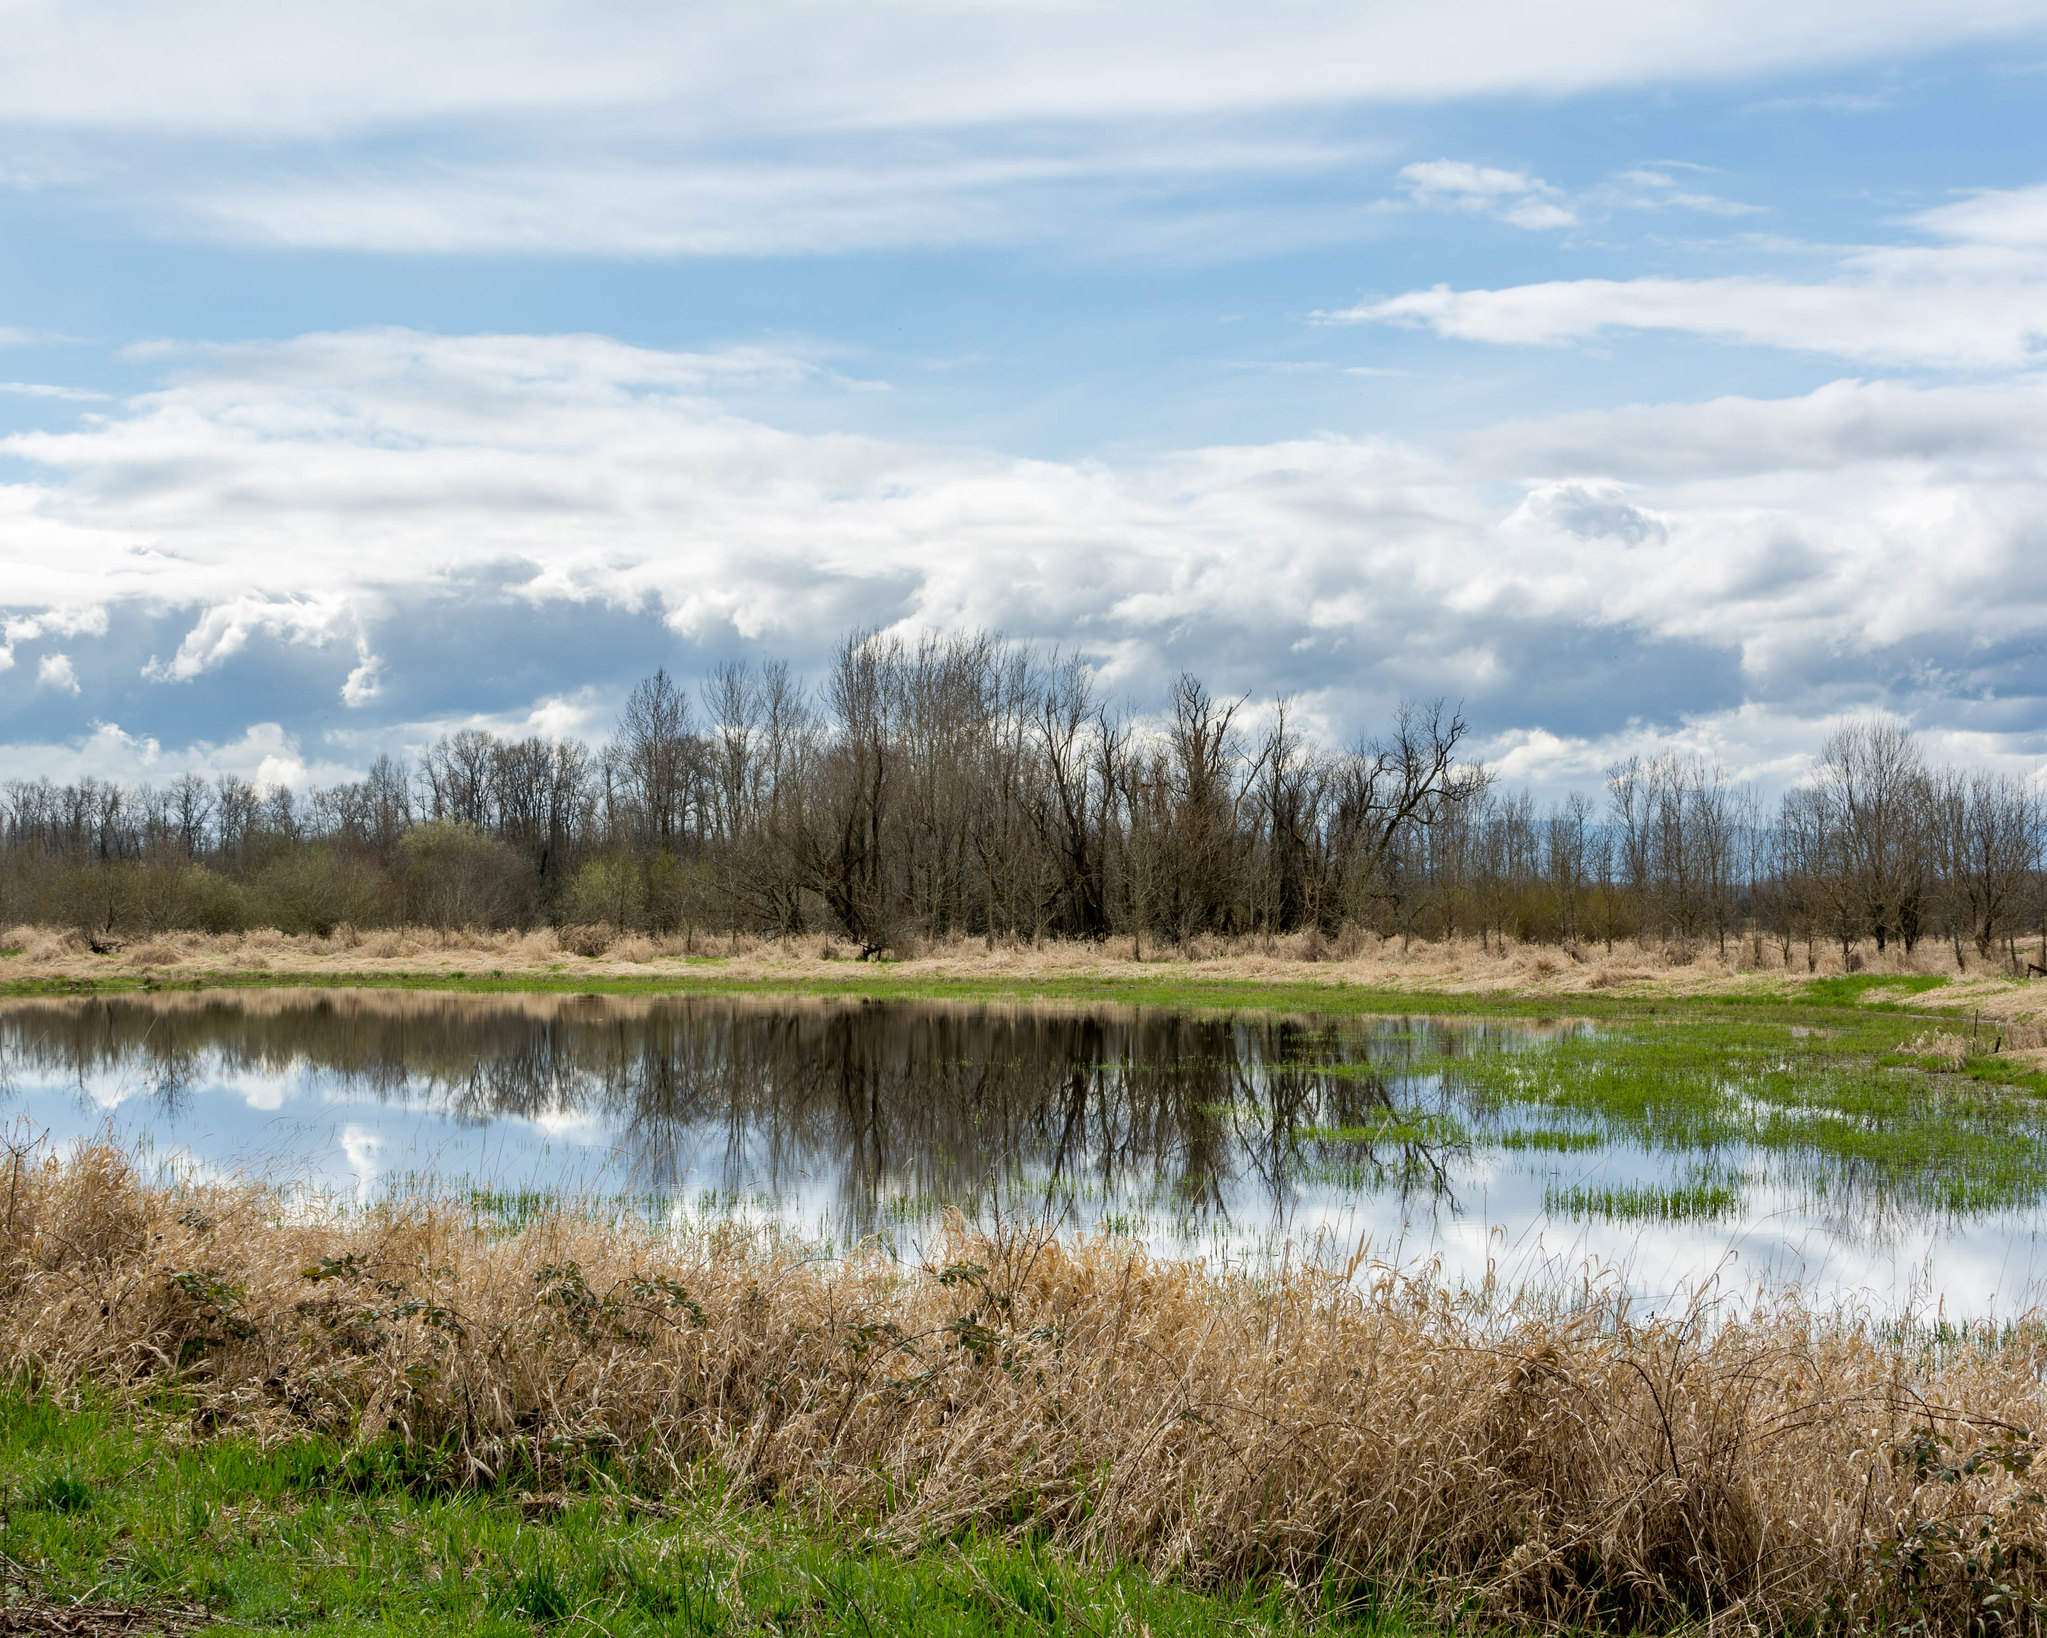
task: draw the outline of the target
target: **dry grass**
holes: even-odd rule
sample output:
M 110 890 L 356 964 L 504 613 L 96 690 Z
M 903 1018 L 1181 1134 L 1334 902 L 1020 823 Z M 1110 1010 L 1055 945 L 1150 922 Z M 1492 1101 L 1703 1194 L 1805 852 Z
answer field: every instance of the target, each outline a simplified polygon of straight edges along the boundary
M 1837 1617 L 1963 1632 L 2019 1622 L 2047 1590 L 2047 1518 L 2022 1477 L 2046 1408 L 2047 1326 L 1906 1347 L 1871 1322 L 1817 1319 L 1792 1301 L 1722 1324 L 1631 1320 L 1620 1301 L 1593 1293 L 1577 1313 L 1500 1312 L 1383 1270 L 1300 1268 L 1256 1280 L 1151 1260 L 1127 1243 L 974 1238 L 961 1231 L 925 1269 L 862 1257 L 830 1262 L 731 1234 L 679 1241 L 564 1211 L 507 1231 L 432 1200 L 336 1221 L 291 1219 L 258 1187 L 149 1185 L 115 1152 L 99 1149 L 16 1165 L 0 1222 L 0 1344 L 12 1369 L 53 1390 L 91 1378 L 118 1394 L 181 1384 L 203 1407 L 195 1423 L 401 1438 L 458 1477 L 526 1470 L 544 1486 L 599 1453 L 653 1492 L 685 1492 L 707 1462 L 743 1489 L 909 1542 L 965 1529 L 1046 1533 L 1076 1552 L 1115 1552 L 1203 1583 L 1260 1575 L 1378 1581 L 1514 1624 L 1785 1627 Z
M 14 1602 L 0 1605 L 0 1638 L 150 1638 L 196 1631 L 210 1624 L 210 1618 L 204 1611 L 147 1609 L 96 1602 L 67 1605 Z
M 1411 944 L 1351 930 L 1333 944 L 1312 932 L 1280 938 L 1202 939 L 1162 950 L 1147 944 L 1142 961 L 1132 960 L 1129 942 L 930 940 L 892 952 L 889 972 L 899 979 L 968 977 L 1017 982 L 1089 979 L 1349 985 L 1450 994 L 1750 995 L 1787 990 L 1846 971 L 1837 948 L 1819 950 L 1817 970 L 1809 970 L 1801 947 L 1787 967 L 1775 946 L 1753 940 L 1731 941 L 1724 956 L 1716 946 L 1483 946 L 1473 938 Z M 0 979 L 88 979 L 143 971 L 187 982 L 214 973 L 272 972 L 289 975 L 634 977 L 686 972 L 765 983 L 846 975 L 854 967 L 849 950 L 826 934 L 780 939 L 705 933 L 654 938 L 596 925 L 528 932 L 410 928 L 360 932 L 343 926 L 327 939 L 261 930 L 240 934 L 165 933 L 98 955 L 75 930 L 19 926 L 1 934 Z M 1956 972 L 1946 948 L 1923 945 L 1911 956 L 1866 946 L 1854 952 L 1854 970 L 1874 974 L 1942 974 L 1951 980 L 1932 1001 L 1943 1009 L 1977 1011 L 1990 1020 L 2037 1017 L 2047 986 L 2012 981 L 1999 966 Z

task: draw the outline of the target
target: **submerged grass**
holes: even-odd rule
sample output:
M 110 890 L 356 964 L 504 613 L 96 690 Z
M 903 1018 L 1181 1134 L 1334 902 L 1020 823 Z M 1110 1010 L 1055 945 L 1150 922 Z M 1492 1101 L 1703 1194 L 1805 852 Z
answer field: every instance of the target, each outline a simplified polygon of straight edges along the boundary
M 1545 1192 L 1545 1211 L 1561 1218 L 1592 1218 L 1621 1222 L 1685 1223 L 1714 1221 L 1741 1209 L 1745 1196 L 1738 1182 L 1700 1179 L 1670 1183 L 1635 1183 L 1552 1185 Z
M 1888 1050 L 1903 1025 L 1882 1018 L 1826 1035 L 1794 1032 L 1780 1024 L 1692 1019 L 1660 1027 L 1604 1029 L 1595 1035 L 1569 1034 L 1506 1051 L 1478 1052 L 1430 1066 L 1484 1122 L 1514 1123 L 1498 1141 L 1513 1148 L 1541 1147 L 1522 1123 L 1530 1111 L 1571 1118 L 1574 1133 L 1590 1128 L 1606 1143 L 1627 1143 L 1665 1154 L 1760 1153 L 1800 1185 L 1836 1192 L 1851 1175 L 1859 1189 L 1925 1209 L 1961 1214 L 2031 1205 L 2047 1196 L 2047 1105 L 2032 1097 L 2026 1077 L 2014 1074 L 2002 1091 L 1955 1074 L 1934 1074 Z
M 262 1623 L 303 1607 L 333 1624 L 692 1631 L 674 1599 L 712 1597 L 727 1629 L 888 1630 L 1221 1630 L 1218 1610 L 1259 1620 L 1261 1589 L 1336 1589 L 1447 1619 L 1550 1629 L 2030 1631 L 2047 1592 L 2047 1502 L 2024 1482 L 2047 1419 L 2047 1324 L 2034 1317 L 1928 1351 L 1887 1321 L 1811 1312 L 1790 1295 L 1750 1312 L 1638 1319 L 1617 1287 L 1537 1309 L 1350 1262 L 1297 1261 L 1255 1277 L 1153 1259 L 1127 1243 L 953 1233 L 918 1267 L 869 1254 L 828 1261 L 734 1230 L 679 1234 L 561 1211 L 482 1223 L 466 1203 L 421 1197 L 332 1220 L 294 1215 L 259 1187 L 153 1185 L 104 1147 L 16 1165 L 0 1213 L 0 1361 L 36 1393 L 0 1418 L 11 1503 L 5 1549 L 48 1596 L 199 1597 Z M 185 1434 L 122 1435 L 105 1412 L 74 1438 L 44 1405 L 80 1393 L 132 1415 L 178 1408 Z M 988 1597 L 983 1625 L 916 1622 Z M 1153 1598 L 1158 1615 L 1115 1616 L 1115 1599 Z M 537 1526 L 514 1497 L 551 1497 Z
M 1145 1631 L 1167 1638 L 1230 1634 L 1394 1634 L 1404 1627 L 1397 1611 L 1336 1611 L 1311 1620 L 1316 1593 L 1283 1588 L 1215 1595 L 1159 1581 L 1127 1566 L 1086 1567 L 1032 1539 L 970 1536 L 903 1556 L 706 1484 L 668 1503 L 609 1486 L 596 1468 L 572 1488 L 536 1489 L 530 1473 L 513 1472 L 490 1484 L 450 1488 L 398 1440 L 350 1442 L 310 1432 L 271 1440 L 233 1431 L 196 1441 L 166 1394 L 152 1404 L 114 1405 L 93 1394 L 75 1406 L 15 1391 L 0 1394 L 0 1552 L 16 1568 L 14 1595 L 89 1620 L 93 1605 L 202 1612 L 230 1628 L 328 1633 L 453 1631 L 510 1637 L 548 1629 L 609 1635 L 818 1634 L 1007 1635 Z
M 1609 1147 L 1610 1138 L 1598 1131 L 1551 1128 L 1516 1128 L 1500 1133 L 1496 1140 L 1501 1148 L 1513 1152 L 1585 1153 Z

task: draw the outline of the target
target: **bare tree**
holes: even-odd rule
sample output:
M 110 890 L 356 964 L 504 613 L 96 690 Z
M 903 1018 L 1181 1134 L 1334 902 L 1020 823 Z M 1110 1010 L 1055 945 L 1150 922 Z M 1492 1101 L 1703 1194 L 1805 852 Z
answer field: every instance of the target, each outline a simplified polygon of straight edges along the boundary
M 1331 800 L 1335 846 L 1358 902 L 1385 894 L 1397 843 L 1410 831 L 1426 832 L 1455 819 L 1487 789 L 1491 781 L 1482 767 L 1457 761 L 1457 750 L 1469 731 L 1461 711 L 1440 698 L 1426 703 L 1400 701 L 1390 734 L 1361 742 L 1334 773 Z
M 681 845 L 688 820 L 692 779 L 696 769 L 696 746 L 692 737 L 688 696 L 660 668 L 629 694 L 608 755 L 632 804 L 645 845 L 655 850 L 672 850 Z
M 1110 930 L 1107 876 L 1110 848 L 1107 832 L 1115 797 L 1110 772 L 1116 760 L 1109 748 L 1115 734 L 1095 702 L 1091 676 L 1077 656 L 1061 661 L 1055 656 L 1036 698 L 1032 722 L 1044 790 L 1032 811 L 1041 842 L 1051 856 L 1057 894 L 1050 911 L 1069 930 L 1091 939 L 1104 939 Z
M 1964 967 L 1962 940 L 1971 940 L 1981 960 L 1990 960 L 1999 934 L 2012 930 L 2027 908 L 2026 899 L 2042 850 L 2043 823 L 2047 823 L 2040 796 L 2017 777 L 1946 770 L 1931 778 L 1928 795 L 1932 849 L 1936 857 L 1947 925 L 1957 967 Z
M 1849 889 L 1857 901 L 1861 923 L 1873 933 L 1880 953 L 1893 938 L 1902 938 L 1909 949 L 1918 936 L 1926 871 L 1924 824 L 1929 789 L 1925 761 L 1904 725 L 1892 717 L 1872 716 L 1846 722 L 1830 734 L 1822 748 L 1813 788 L 1836 840 Z

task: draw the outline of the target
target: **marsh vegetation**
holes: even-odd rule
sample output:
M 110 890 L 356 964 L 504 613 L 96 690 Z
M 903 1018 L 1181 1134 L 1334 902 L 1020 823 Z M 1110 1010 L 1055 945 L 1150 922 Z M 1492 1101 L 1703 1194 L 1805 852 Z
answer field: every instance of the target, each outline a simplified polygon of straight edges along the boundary
M 1235 1599 L 1276 1587 L 1311 1611 L 1319 1601 L 1557 1630 L 1906 1628 L 1931 1633 L 2027 1632 L 2047 1587 L 2047 1512 L 2032 1485 L 2047 1335 L 2034 1320 L 1933 1328 L 1776 1301 L 1730 1317 L 1695 1311 L 1644 1318 L 1615 1287 L 1592 1285 L 1566 1306 L 1527 1306 L 1358 1263 L 1225 1272 L 1154 1259 L 1127 1241 L 951 1231 L 921 1259 L 813 1256 L 761 1233 L 670 1233 L 647 1221 L 547 1208 L 514 1223 L 460 1200 L 415 1193 L 367 1211 L 306 1216 L 257 1185 L 147 1183 L 118 1152 L 17 1156 L 0 1231 L 0 1354 L 38 1396 L 98 1395 L 133 1415 L 180 1413 L 187 1438 L 239 1440 L 218 1457 L 75 1452 L 44 1410 L 9 1405 L 1 1435 L 16 1462 L 6 1535 L 55 1586 L 217 1588 L 233 1572 L 251 1614 L 300 1584 L 360 1610 L 372 1575 L 396 1607 L 545 1624 L 576 1610 L 688 1631 L 672 1600 L 696 1597 L 723 1622 L 734 1601 L 776 1597 L 771 1555 L 749 1590 L 729 1551 L 620 1529 L 639 1497 L 714 1527 L 719 1496 L 779 1505 L 814 1529 L 907 1555 L 893 1571 L 850 1557 L 836 1586 L 907 1591 L 935 1560 L 954 1597 L 1054 1554 L 1113 1608 L 1116 1566 Z M 560 1530 L 519 1543 L 504 1509 L 522 1495 Z M 108 1568 L 79 1561 L 104 1538 L 103 1507 L 129 1526 Z M 273 1542 L 309 1555 L 288 1569 Z

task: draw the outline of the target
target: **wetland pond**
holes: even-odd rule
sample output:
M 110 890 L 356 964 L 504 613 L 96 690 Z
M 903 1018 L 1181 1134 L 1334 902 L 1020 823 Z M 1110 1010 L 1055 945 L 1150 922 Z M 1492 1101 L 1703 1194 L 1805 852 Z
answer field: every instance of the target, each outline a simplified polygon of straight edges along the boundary
M 834 999 L 456 994 L 282 990 L 0 1002 L 0 1111 L 17 1135 L 65 1143 L 106 1134 L 161 1168 L 247 1175 L 364 1202 L 420 1185 L 463 1192 L 512 1215 L 552 1197 L 618 1203 L 665 1220 L 745 1219 L 832 1249 L 875 1238 L 908 1258 L 932 1243 L 943 1214 L 1132 1234 L 1156 1251 L 1242 1264 L 1309 1255 L 1440 1262 L 1444 1279 L 1570 1288 L 1588 1268 L 1613 1270 L 1653 1308 L 1713 1284 L 1730 1295 L 1796 1280 L 1817 1296 L 1975 1317 L 2030 1307 L 2047 1275 L 2047 1114 L 1963 1080 L 1896 1068 L 1782 1024 L 1537 1022 L 1481 1017 L 1293 1017 Z

